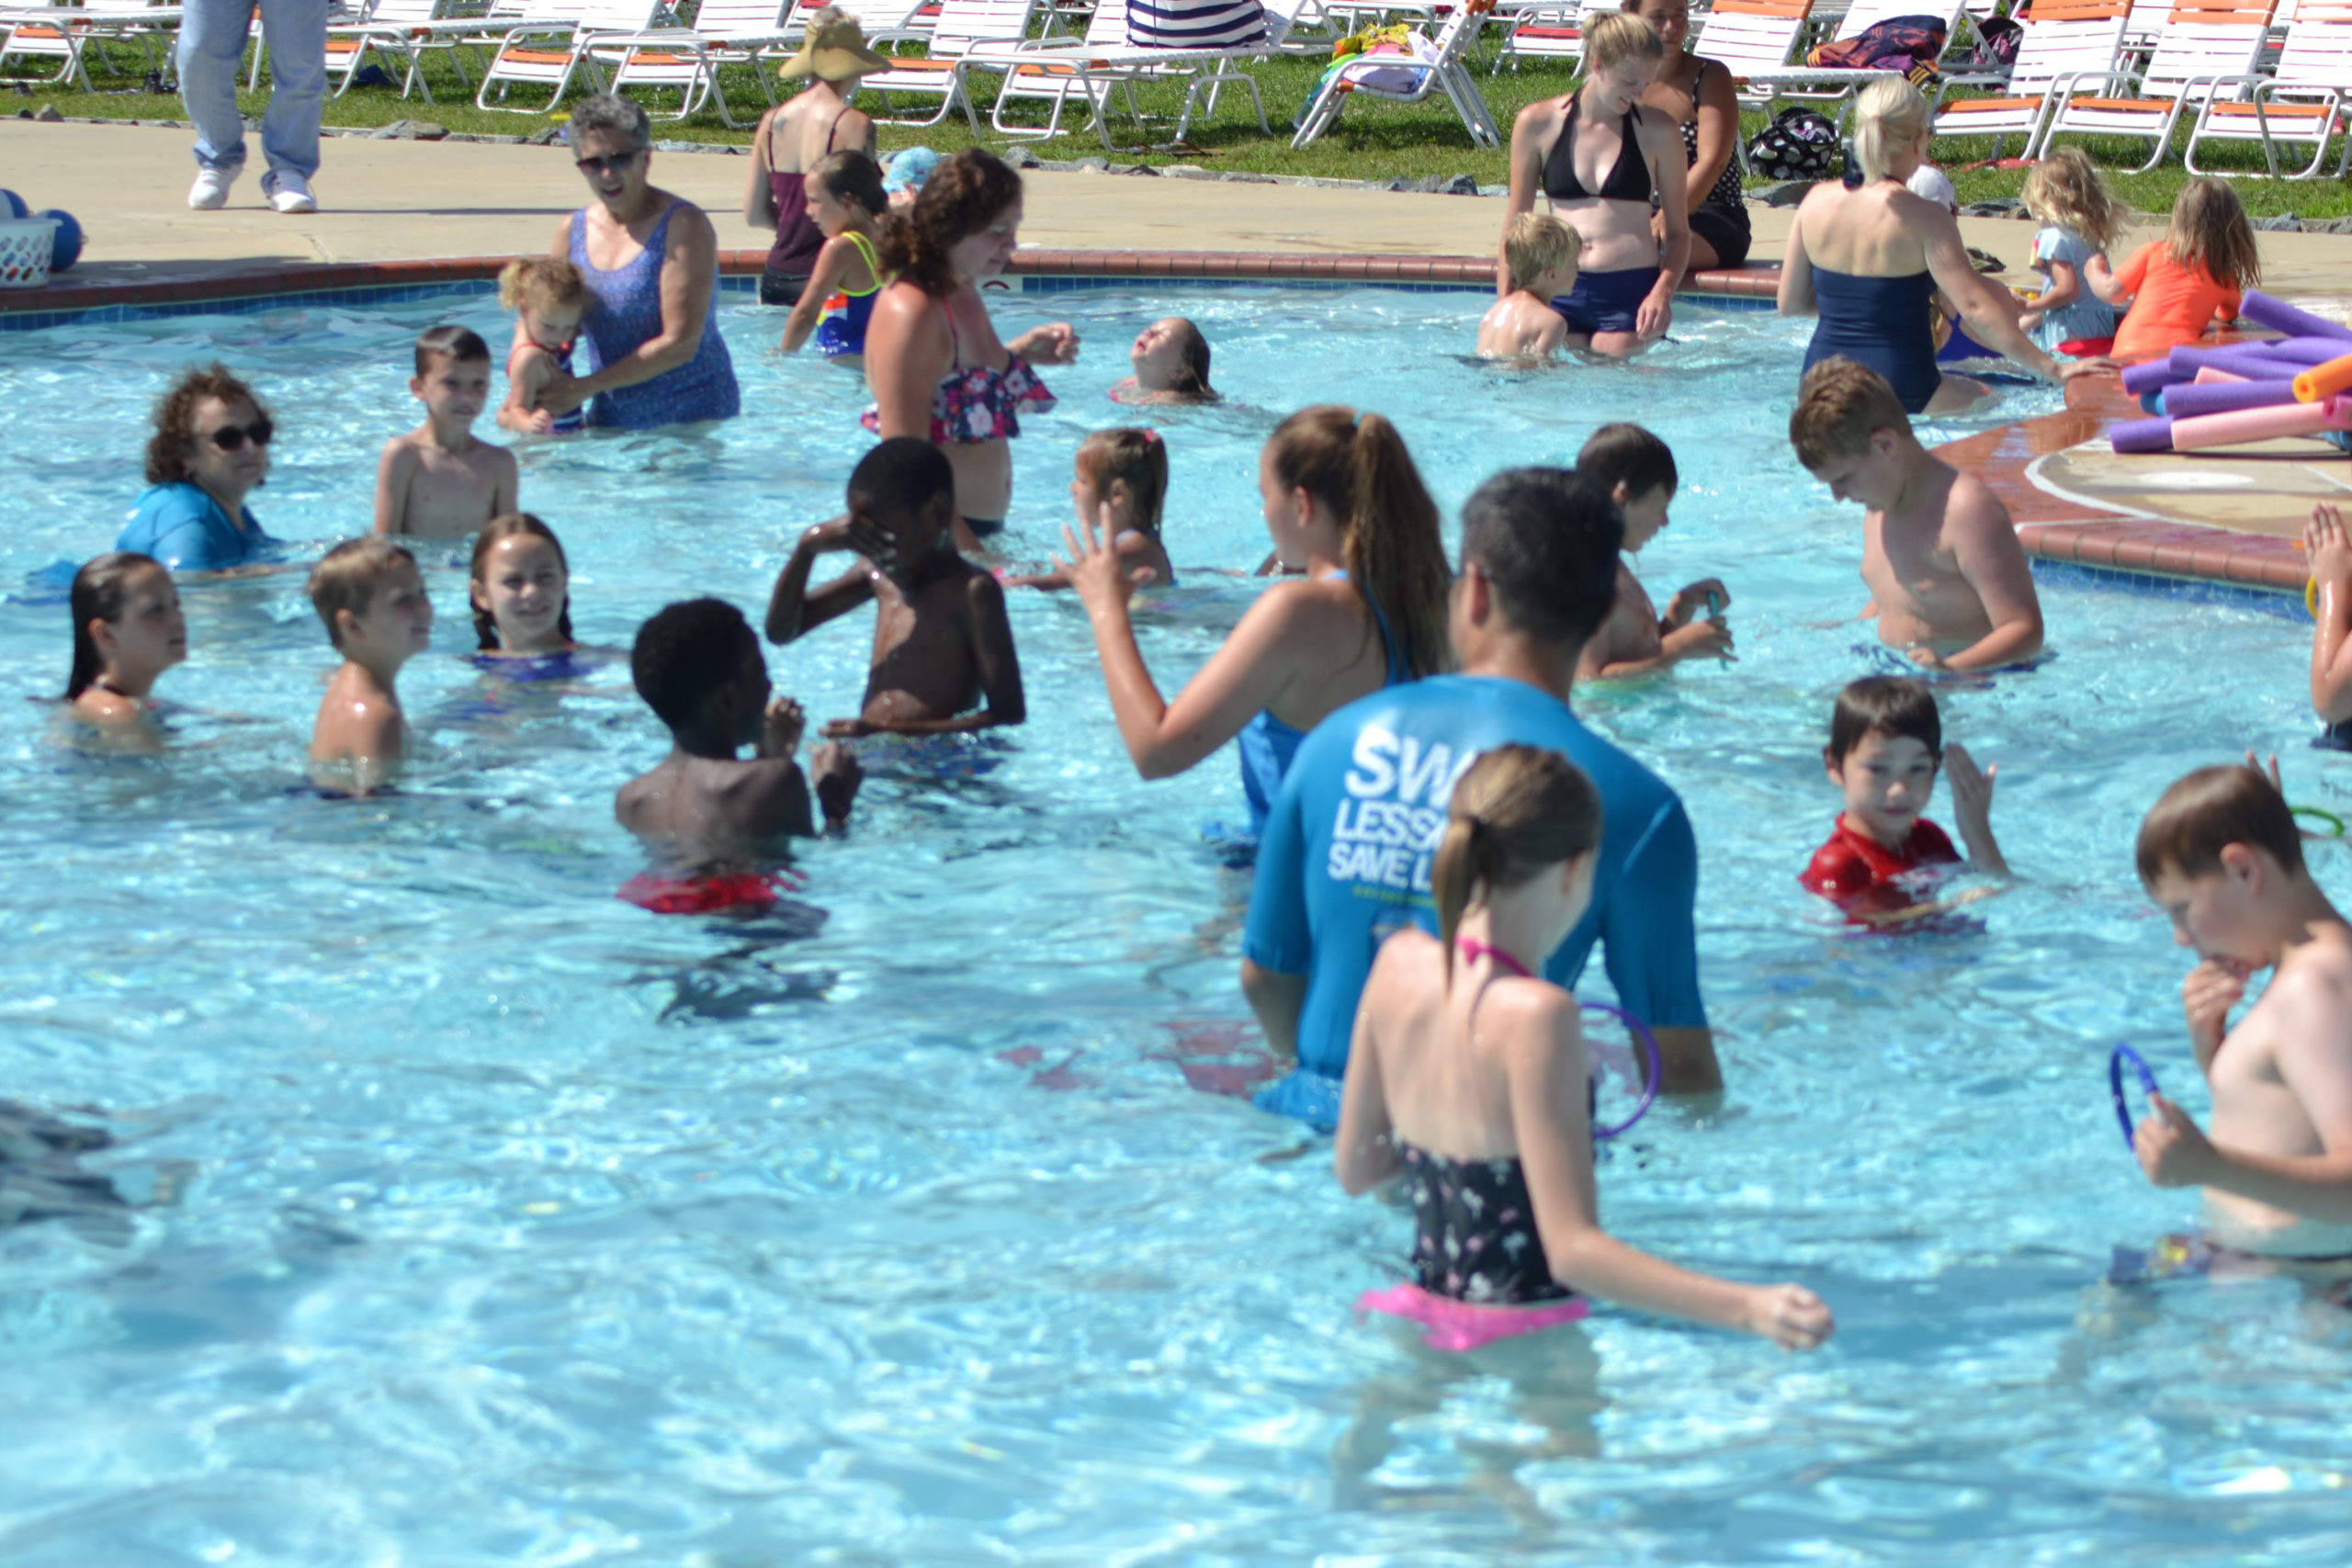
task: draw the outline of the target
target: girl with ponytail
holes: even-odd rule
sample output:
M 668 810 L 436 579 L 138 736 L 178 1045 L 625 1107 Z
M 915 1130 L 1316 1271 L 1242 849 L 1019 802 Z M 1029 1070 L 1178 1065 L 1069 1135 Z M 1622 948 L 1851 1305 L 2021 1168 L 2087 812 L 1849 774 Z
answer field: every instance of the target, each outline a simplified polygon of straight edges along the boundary
M 1364 1293 L 1357 1306 L 1417 1322 L 1436 1348 L 1464 1349 L 1586 1316 L 1586 1296 L 1758 1335 L 1791 1349 L 1818 1347 L 1833 1330 L 1831 1313 L 1812 1292 L 1795 1284 L 1747 1285 L 1688 1271 L 1611 1237 L 1598 1221 L 1587 1064 L 1575 996 L 1537 976 L 1589 906 L 1601 825 L 1600 796 L 1589 778 L 1557 752 L 1511 744 L 1482 754 L 1456 784 L 1430 877 L 1441 936 L 1408 926 L 1381 946 L 1356 1014 L 1336 1145 L 1336 1174 L 1351 1196 L 1405 1175 L 1417 1225 L 1415 1282 Z
M 1064 533 L 1073 560 L 1057 564 L 1087 605 L 1120 733 L 1141 776 L 1151 780 L 1181 773 L 1238 737 L 1253 833 L 1261 828 L 1298 741 L 1334 710 L 1385 687 L 1439 672 L 1450 662 L 1444 628 L 1450 573 L 1439 532 L 1438 513 L 1399 434 L 1385 417 L 1326 404 L 1295 413 L 1278 427 L 1261 453 L 1259 481 L 1264 515 L 1280 562 L 1306 576 L 1268 588 L 1223 645 L 1171 703 L 1160 695 L 1135 640 L 1127 600 L 1142 577 L 1119 560 L 1108 517 Z
M 64 698 L 79 719 L 117 731 L 145 730 L 151 726 L 154 708 L 148 695 L 160 674 L 187 657 L 187 627 L 176 589 L 168 570 L 153 557 L 118 550 L 92 559 L 77 571 L 68 596 L 74 628 L 73 662 Z

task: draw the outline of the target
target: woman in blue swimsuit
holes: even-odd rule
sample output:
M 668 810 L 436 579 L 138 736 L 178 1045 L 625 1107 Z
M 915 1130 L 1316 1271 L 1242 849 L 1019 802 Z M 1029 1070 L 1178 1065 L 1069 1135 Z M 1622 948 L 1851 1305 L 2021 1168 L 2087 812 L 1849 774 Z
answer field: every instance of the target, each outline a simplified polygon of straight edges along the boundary
M 1282 563 L 1306 575 L 1267 589 L 1226 641 L 1171 702 L 1162 697 L 1137 648 L 1127 608 L 1136 582 L 1107 533 L 1087 526 L 1066 572 L 1089 611 L 1111 701 L 1131 759 L 1147 780 L 1180 774 L 1237 738 L 1253 833 L 1261 826 L 1300 739 L 1332 711 L 1380 689 L 1437 672 L 1446 663 L 1446 599 L 1450 580 L 1435 507 L 1396 427 L 1381 416 L 1335 405 L 1306 408 L 1279 425 L 1261 453 L 1259 481 L 1266 523 Z
M 594 297 L 581 324 L 590 374 L 553 380 L 538 402 L 558 416 L 587 403 L 589 425 L 636 428 L 731 417 L 740 412 L 740 391 L 717 321 L 718 255 L 715 230 L 699 207 L 650 185 L 650 130 L 645 109 L 629 99 L 602 94 L 583 100 L 571 112 L 569 133 L 574 160 L 597 199 L 560 225 L 550 254 L 572 262 Z
M 1678 127 L 1668 115 L 1641 104 L 1665 61 L 1665 45 L 1651 25 L 1620 11 L 1594 13 L 1585 28 L 1587 77 L 1577 94 L 1529 105 L 1516 118 L 1511 141 L 1510 195 L 1502 226 L 1532 209 L 1539 191 L 1549 199 L 1555 213 L 1577 230 L 1584 245 L 1574 291 L 1552 302 L 1567 321 L 1569 347 L 1613 357 L 1630 357 L 1663 336 L 1670 323 L 1672 297 L 1688 265 L 1690 242 L 1685 195 L 1686 162 Z M 1498 257 L 1498 297 L 1511 291 L 1508 265 Z
M 1948 210 L 1910 192 L 1905 183 L 1923 160 L 1930 134 L 1929 106 L 1912 84 L 1893 74 L 1860 93 L 1855 113 L 1854 153 L 1863 177 L 1858 187 L 1825 181 L 1804 197 L 1786 243 L 1778 299 L 1781 314 L 1819 318 L 1804 367 L 1839 355 L 1874 369 L 1888 381 L 1909 413 L 1942 413 L 1962 409 L 1989 394 L 1984 382 L 1942 373 L 1936 362 L 1934 297 L 1939 289 L 1960 309 L 1972 337 L 2051 382 L 2102 366 L 2083 360 L 2063 368 L 2025 335 L 2011 303 L 1976 274 Z

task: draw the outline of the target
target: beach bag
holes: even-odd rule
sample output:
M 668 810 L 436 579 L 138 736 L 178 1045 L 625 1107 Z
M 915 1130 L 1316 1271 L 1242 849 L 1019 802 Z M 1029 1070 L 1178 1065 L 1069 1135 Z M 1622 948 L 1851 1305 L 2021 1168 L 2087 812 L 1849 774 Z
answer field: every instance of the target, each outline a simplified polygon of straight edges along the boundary
M 1934 85 L 1938 78 L 1936 63 L 1943 52 L 1948 34 L 1945 21 L 1925 14 L 1897 17 L 1874 24 L 1857 36 L 1816 46 L 1805 57 L 1806 65 L 1824 70 L 1885 70 L 1900 72 L 1922 88 Z
M 1831 177 L 1838 172 L 1841 141 L 1833 122 L 1815 111 L 1799 107 L 1784 108 L 1772 123 L 1747 145 L 1747 164 L 1752 174 L 1770 180 L 1816 180 Z
M 1996 17 L 1975 23 L 1979 41 L 1963 67 L 1969 73 L 2006 73 L 2015 66 L 2023 38 L 2023 28 L 2016 21 Z

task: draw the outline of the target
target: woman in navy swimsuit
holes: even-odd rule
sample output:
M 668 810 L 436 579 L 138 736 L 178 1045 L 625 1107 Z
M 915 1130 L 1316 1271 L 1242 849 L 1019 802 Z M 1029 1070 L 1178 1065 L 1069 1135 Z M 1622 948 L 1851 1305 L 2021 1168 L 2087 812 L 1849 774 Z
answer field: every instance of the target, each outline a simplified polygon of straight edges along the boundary
M 1859 95 L 1853 147 L 1864 179 L 1856 188 L 1825 181 L 1805 196 L 1788 236 L 1777 299 L 1781 314 L 1819 317 L 1804 368 L 1835 355 L 1855 360 L 1884 376 L 1909 413 L 1942 413 L 1962 409 L 1989 394 L 1984 383 L 1940 372 L 1937 364 L 1932 300 L 1939 288 L 1958 306 L 1973 338 L 2049 381 L 2104 367 L 2104 361 L 2075 361 L 2064 369 L 2023 333 L 2011 305 L 1975 273 L 1950 211 L 1912 193 L 1905 184 L 1924 158 L 1929 136 L 1929 106 L 1911 83 L 1891 75 Z
M 1620 11 L 1595 14 L 1585 31 L 1588 76 L 1577 94 L 1531 105 L 1516 118 L 1511 141 L 1510 196 L 1503 225 L 1532 208 L 1540 190 L 1555 212 L 1577 231 L 1584 246 L 1577 283 L 1572 292 L 1553 302 L 1568 322 L 1568 346 L 1612 357 L 1629 357 L 1663 336 L 1670 323 L 1672 296 L 1688 264 L 1690 239 L 1686 212 L 1684 150 L 1674 120 L 1640 102 L 1664 63 L 1665 45 L 1650 25 Z M 1508 266 L 1498 258 L 1498 294 L 1510 291 Z M 1662 246 L 1652 223 L 1653 197 L 1665 237 Z

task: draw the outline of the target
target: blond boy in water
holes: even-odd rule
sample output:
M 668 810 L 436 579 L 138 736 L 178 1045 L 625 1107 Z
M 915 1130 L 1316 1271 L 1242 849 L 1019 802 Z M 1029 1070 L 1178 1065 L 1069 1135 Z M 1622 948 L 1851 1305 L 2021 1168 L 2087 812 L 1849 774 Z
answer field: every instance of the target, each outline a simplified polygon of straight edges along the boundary
M 1582 241 L 1575 229 L 1555 216 L 1530 211 L 1513 218 L 1504 242 L 1505 260 L 1513 290 L 1488 309 L 1479 325 L 1476 352 L 1483 358 L 1549 361 L 1558 355 L 1566 336 L 1566 321 L 1549 302 L 1575 288 Z

